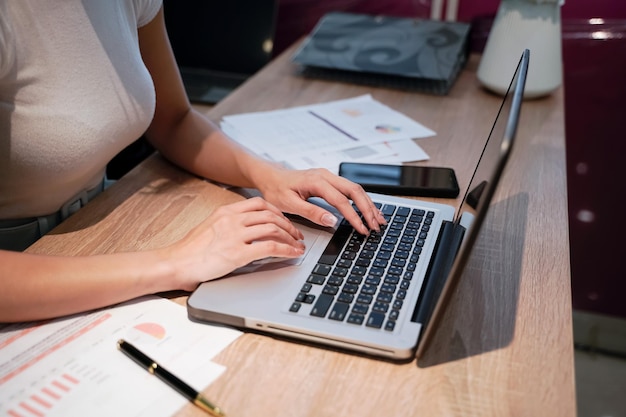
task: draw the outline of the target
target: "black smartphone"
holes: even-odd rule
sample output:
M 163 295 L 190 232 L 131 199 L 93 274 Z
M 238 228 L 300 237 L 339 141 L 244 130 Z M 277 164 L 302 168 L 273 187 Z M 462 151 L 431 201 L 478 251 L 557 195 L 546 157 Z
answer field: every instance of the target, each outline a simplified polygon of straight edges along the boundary
M 339 175 L 361 185 L 366 191 L 384 194 L 454 198 L 459 195 L 459 186 L 453 168 L 442 167 L 380 164 L 358 163 L 349 163 L 345 162 L 340 164 Z

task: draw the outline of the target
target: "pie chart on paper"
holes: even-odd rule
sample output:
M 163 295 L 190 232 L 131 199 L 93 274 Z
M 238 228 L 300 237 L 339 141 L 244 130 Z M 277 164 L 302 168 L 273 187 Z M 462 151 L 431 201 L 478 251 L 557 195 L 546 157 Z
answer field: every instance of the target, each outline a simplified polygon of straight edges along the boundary
M 136 325 L 129 329 L 128 333 L 128 337 L 129 341 L 141 342 L 146 343 L 155 343 L 160 341 L 164 339 L 166 335 L 166 332 L 164 327 L 156 323 L 147 322 L 136 324 Z

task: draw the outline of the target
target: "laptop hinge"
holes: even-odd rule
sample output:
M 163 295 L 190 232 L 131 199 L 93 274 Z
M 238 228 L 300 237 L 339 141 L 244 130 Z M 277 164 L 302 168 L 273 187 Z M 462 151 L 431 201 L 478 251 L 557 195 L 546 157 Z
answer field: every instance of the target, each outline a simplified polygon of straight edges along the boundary
M 449 221 L 444 221 L 433 252 L 434 256 L 432 258 L 426 273 L 424 285 L 416 304 L 411 321 L 421 323 L 424 327 L 428 322 L 447 279 L 462 242 L 466 228 L 457 223 Z

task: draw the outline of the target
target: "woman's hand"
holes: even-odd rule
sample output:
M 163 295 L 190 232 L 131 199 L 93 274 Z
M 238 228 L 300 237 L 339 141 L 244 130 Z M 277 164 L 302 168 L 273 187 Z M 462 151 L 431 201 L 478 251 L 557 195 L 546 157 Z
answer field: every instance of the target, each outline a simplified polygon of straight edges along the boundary
M 368 234 L 370 230 L 379 231 L 381 225 L 387 224 L 385 219 L 361 186 L 346 179 L 333 174 L 326 169 L 290 170 L 275 168 L 264 172 L 263 180 L 257 182 L 257 187 L 262 193 L 265 199 L 273 204 L 284 212 L 302 216 L 320 225 L 327 226 L 333 226 L 337 221 L 334 215 L 322 208 L 306 201 L 310 197 L 320 197 L 339 210 L 346 220 L 358 231 L 363 234 Z M 366 224 L 362 221 L 354 209 L 350 200 L 354 202 L 362 214 Z
M 257 197 L 243 201 L 219 207 L 208 218 L 187 234 L 184 238 L 173 245 L 163 249 L 162 253 L 174 267 L 174 273 L 181 290 L 193 291 L 199 283 L 220 277 L 253 261 L 268 257 L 283 257 L 294 258 L 304 254 L 303 234 L 274 206 L 261 198 Z

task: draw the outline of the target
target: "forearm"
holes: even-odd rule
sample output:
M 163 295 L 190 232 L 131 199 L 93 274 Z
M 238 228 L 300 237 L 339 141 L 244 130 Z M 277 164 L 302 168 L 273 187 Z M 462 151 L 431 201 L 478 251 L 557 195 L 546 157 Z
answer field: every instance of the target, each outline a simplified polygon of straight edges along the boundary
M 252 154 L 243 147 L 231 140 L 209 120 L 191 108 L 168 132 L 155 130 L 149 137 L 161 153 L 168 159 L 185 169 L 199 176 L 230 185 L 245 187 L 257 187 L 259 183 L 263 181 L 263 176 L 276 170 L 277 166 Z
M 0 251 L 0 322 L 28 321 L 71 314 L 111 305 L 147 294 L 176 289 L 175 278 L 170 265 L 157 251 L 93 256 L 87 257 L 59 257 Z

